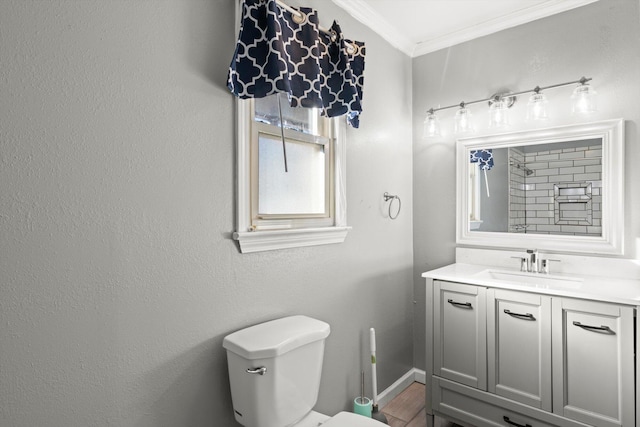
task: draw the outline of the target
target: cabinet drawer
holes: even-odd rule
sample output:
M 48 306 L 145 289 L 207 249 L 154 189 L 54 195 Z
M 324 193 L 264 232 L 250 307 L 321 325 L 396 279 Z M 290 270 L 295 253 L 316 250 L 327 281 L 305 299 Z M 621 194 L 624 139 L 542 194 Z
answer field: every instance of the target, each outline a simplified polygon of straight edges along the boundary
M 514 402 L 495 395 L 440 378 L 434 377 L 432 394 L 434 412 L 443 417 L 478 427 L 587 427 L 587 425 L 574 421 L 561 418 L 556 415 Z
M 486 362 L 486 288 L 449 282 L 435 281 L 434 286 L 435 297 L 434 316 L 434 373 L 439 376 L 474 387 L 486 390 L 487 385 Z

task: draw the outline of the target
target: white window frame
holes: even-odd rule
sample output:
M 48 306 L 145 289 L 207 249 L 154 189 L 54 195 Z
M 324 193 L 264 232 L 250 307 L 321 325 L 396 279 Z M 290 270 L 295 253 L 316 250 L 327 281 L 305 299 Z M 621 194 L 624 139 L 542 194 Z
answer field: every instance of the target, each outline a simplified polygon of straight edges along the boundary
M 481 206 L 480 202 L 481 198 L 481 179 L 480 174 L 481 169 L 478 163 L 469 163 L 469 189 L 470 187 L 468 204 L 470 208 L 469 222 L 471 230 L 475 230 L 479 228 L 483 222 L 481 218 Z
M 282 129 L 278 126 L 257 121 L 251 123 L 251 191 L 251 220 L 252 230 L 267 230 L 297 228 L 303 228 L 324 227 L 333 225 L 334 210 L 333 193 L 333 176 L 332 172 L 334 167 L 333 144 L 331 140 L 333 136 L 331 119 L 320 119 L 318 111 L 310 109 L 306 109 L 309 115 L 309 121 L 314 119 L 319 123 L 318 136 L 286 128 Z M 266 136 L 275 140 L 281 140 L 283 132 L 287 144 L 318 144 L 323 146 L 325 157 L 325 166 L 324 170 L 325 182 L 324 200 L 325 212 L 312 214 L 262 214 L 258 213 L 259 199 L 259 179 L 257 171 L 259 164 L 259 141 L 261 136 Z M 254 102 L 251 102 L 251 117 L 255 117 Z
M 253 224 L 253 207 L 258 196 L 252 193 L 251 179 L 257 174 L 257 163 L 251 161 L 252 151 L 252 139 L 257 138 L 260 125 L 253 120 L 253 100 L 236 99 L 237 139 L 237 227 L 232 237 L 239 242 L 241 252 L 245 253 L 338 243 L 342 243 L 351 227 L 346 226 L 346 149 L 345 145 L 346 123 L 344 117 L 331 118 L 330 156 L 333 163 L 333 171 L 330 181 L 333 191 L 329 218 L 321 218 L 317 221 L 300 222 L 293 219 L 287 224 L 287 220 L 274 219 L 270 227 L 268 219 L 257 229 Z

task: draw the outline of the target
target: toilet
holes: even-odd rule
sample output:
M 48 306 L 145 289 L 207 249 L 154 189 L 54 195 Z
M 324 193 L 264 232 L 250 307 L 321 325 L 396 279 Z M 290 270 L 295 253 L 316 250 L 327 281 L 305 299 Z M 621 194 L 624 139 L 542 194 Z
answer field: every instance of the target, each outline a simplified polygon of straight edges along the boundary
M 348 412 L 341 412 L 332 417 L 313 411 L 318 396 L 322 367 L 325 341 L 331 330 L 327 323 L 305 316 L 298 315 L 277 319 L 240 330 L 224 337 L 223 346 L 227 352 L 228 366 L 233 406 L 236 421 L 246 427 L 382 427 L 387 425 L 373 419 Z

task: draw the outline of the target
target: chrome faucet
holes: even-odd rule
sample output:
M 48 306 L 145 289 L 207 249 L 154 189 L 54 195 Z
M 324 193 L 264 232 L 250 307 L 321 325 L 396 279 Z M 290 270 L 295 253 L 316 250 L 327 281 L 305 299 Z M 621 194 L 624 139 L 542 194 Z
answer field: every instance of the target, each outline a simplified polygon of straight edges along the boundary
M 537 249 L 526 249 L 527 257 L 517 256 L 512 257 L 520 260 L 520 271 L 525 272 L 535 273 L 550 274 L 550 262 L 553 261 L 560 262 L 560 260 L 552 259 L 545 259 L 541 258 L 539 254 Z
M 528 255 L 527 262 L 527 272 L 530 272 L 537 273 L 539 269 L 538 262 L 538 252 L 537 248 L 532 250 L 530 249 L 526 251 Z

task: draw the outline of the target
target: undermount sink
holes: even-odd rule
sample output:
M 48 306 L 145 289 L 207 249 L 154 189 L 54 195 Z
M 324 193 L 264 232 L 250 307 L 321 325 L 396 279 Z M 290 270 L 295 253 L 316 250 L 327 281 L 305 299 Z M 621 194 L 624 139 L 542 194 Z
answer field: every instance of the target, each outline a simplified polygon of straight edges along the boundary
M 577 289 L 581 287 L 583 280 L 582 278 L 546 274 L 508 271 L 492 270 L 488 269 L 481 272 L 475 275 L 477 278 L 503 282 L 516 285 L 534 286 L 540 288 L 554 288 Z

